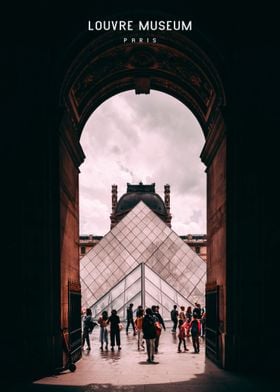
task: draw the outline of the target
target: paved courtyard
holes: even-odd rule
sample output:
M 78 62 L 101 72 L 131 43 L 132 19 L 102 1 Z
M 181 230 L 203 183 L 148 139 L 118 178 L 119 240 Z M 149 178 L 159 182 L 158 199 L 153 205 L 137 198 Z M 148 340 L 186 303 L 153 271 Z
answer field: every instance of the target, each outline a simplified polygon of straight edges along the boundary
M 205 358 L 205 348 L 203 339 L 201 337 L 201 350 L 200 354 L 194 354 L 190 339 L 187 344 L 188 352 L 177 353 L 177 337 L 171 333 L 170 328 L 163 332 L 160 340 L 159 353 L 155 356 L 156 364 L 150 364 L 146 363 L 146 351 L 137 351 L 137 339 L 130 330 L 128 337 L 123 330 L 121 336 L 122 349 L 118 351 L 101 351 L 98 339 L 99 335 L 99 327 L 92 333 L 92 347 L 91 351 L 84 350 L 81 360 L 76 363 L 77 367 L 76 371 L 72 373 L 67 371 L 61 374 L 41 379 L 23 389 L 20 385 L 13 387 L 12 392 L 27 390 L 31 392 L 106 392 L 116 391 L 125 392 L 173 392 L 186 391 L 201 392 L 264 391 L 271 387 L 278 390 L 278 380 L 259 376 L 249 377 L 234 374 L 221 370 Z

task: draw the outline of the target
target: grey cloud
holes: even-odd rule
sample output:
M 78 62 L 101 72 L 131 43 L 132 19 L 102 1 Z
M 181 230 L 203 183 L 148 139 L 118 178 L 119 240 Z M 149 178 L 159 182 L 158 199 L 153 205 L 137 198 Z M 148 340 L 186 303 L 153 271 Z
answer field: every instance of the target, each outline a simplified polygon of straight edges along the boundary
M 120 168 L 123 172 L 128 173 L 131 177 L 132 180 L 134 178 L 134 174 L 130 169 L 126 167 L 120 162 L 118 162 L 118 164 Z
M 197 223 L 199 222 L 202 216 L 202 214 L 201 210 L 193 210 L 193 213 L 191 217 L 189 218 L 193 221 Z
M 115 145 L 111 148 L 111 152 L 116 155 L 120 155 L 121 153 L 121 148 L 119 146 Z
M 131 92 L 127 92 L 112 98 L 99 107 L 87 123 L 81 138 L 81 143 L 87 156 L 85 163 L 81 167 L 80 181 L 81 227 L 82 232 L 94 232 L 98 234 L 104 234 L 108 228 L 109 211 L 111 207 L 111 184 L 118 184 L 119 196 L 126 191 L 126 183 L 143 181 L 149 183 L 156 182 L 156 192 L 163 196 L 164 184 L 169 183 L 171 187 L 171 212 L 174 216 L 173 226 L 185 231 L 190 227 L 201 232 L 205 231 L 205 214 L 206 180 L 205 169 L 199 158 L 200 152 L 204 143 L 204 137 L 196 119 L 186 107 L 168 95 L 153 91 L 150 96 L 137 96 Z M 196 211 L 201 211 L 201 216 Z

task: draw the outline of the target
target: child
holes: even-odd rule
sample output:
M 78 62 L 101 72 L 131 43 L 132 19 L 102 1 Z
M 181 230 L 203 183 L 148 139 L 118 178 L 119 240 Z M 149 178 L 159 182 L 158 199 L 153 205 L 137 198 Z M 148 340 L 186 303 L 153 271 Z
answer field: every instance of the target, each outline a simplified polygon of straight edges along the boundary
M 186 338 L 185 324 L 183 320 L 181 318 L 179 321 L 178 327 L 179 331 L 178 336 L 179 340 L 178 347 L 178 353 L 182 352 L 181 351 L 181 345 L 183 342 L 184 347 L 184 351 L 189 351 L 186 346 L 186 341 L 185 336 Z
M 192 338 L 193 345 L 194 349 L 194 353 L 199 353 L 199 348 L 200 350 L 199 343 L 199 338 L 201 330 L 201 325 L 199 320 L 196 314 L 193 314 L 193 318 L 190 324 L 190 330 Z

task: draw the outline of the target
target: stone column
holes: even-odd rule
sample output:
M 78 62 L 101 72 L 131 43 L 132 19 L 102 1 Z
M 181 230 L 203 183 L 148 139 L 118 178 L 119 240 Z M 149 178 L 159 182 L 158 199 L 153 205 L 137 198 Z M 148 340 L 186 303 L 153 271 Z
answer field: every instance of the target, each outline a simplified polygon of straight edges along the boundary
M 166 184 L 164 187 L 164 201 L 167 213 L 167 222 L 166 222 L 169 227 L 171 227 L 171 219 L 172 217 L 170 213 L 170 185 Z
M 116 224 L 115 216 L 117 204 L 117 185 L 112 185 L 112 212 L 110 217 L 111 221 L 111 230 Z

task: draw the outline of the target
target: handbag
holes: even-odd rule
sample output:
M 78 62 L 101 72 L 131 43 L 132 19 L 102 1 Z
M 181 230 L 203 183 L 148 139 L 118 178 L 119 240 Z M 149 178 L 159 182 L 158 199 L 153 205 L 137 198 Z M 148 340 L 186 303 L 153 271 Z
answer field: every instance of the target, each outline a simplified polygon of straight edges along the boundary
M 156 335 L 159 336 L 160 336 L 161 332 L 161 325 L 157 320 L 155 323 Z

